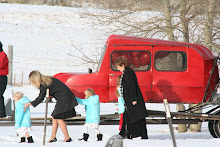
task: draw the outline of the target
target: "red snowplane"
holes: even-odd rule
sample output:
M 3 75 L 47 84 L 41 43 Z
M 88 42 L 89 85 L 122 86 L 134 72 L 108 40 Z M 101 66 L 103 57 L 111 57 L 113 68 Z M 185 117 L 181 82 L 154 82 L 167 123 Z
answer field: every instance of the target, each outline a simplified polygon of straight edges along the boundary
M 121 74 L 113 64 L 118 56 L 123 56 L 127 58 L 129 62 L 129 66 L 135 71 L 145 102 L 161 103 L 164 98 L 168 100 L 171 103 L 195 103 L 206 102 L 213 95 L 213 91 L 215 91 L 219 81 L 218 67 L 212 52 L 202 45 L 187 43 L 142 38 L 117 35 L 112 35 L 106 41 L 97 71 L 93 73 L 92 72 L 86 73 L 59 73 L 54 76 L 66 84 L 77 97 L 84 97 L 84 91 L 88 88 L 93 88 L 100 97 L 100 102 L 107 102 L 118 101 L 115 95 L 116 77 Z

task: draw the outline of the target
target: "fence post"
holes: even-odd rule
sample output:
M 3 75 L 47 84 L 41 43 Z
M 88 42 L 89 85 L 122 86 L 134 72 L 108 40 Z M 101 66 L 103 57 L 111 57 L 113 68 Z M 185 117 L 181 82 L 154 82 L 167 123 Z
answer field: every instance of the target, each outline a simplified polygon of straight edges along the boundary
M 177 147 L 177 143 L 176 142 L 174 133 L 172 123 L 172 119 L 169 106 L 167 100 L 168 99 L 163 99 L 165 110 L 167 120 L 169 127 L 172 140 L 173 144 L 173 147 Z
M 44 124 L 44 128 L 43 141 L 43 145 L 45 145 L 46 135 L 47 119 L 48 107 L 48 101 L 50 97 L 49 96 L 49 89 L 47 89 L 46 92 L 46 104 L 45 113 Z
M 8 45 L 8 52 L 9 66 L 8 81 L 8 85 L 11 85 L 12 87 L 12 82 L 13 76 L 12 78 L 13 73 L 12 75 L 13 71 L 13 46 L 12 45 Z

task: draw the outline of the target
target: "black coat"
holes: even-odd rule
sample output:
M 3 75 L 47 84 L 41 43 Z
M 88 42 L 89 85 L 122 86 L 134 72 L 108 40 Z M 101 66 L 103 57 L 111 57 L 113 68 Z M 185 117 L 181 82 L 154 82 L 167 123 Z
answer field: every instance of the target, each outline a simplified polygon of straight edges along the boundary
M 123 97 L 125 102 L 126 107 L 127 105 L 127 110 L 128 116 L 132 124 L 133 123 L 143 119 L 147 116 L 147 113 L 144 100 L 138 84 L 136 75 L 134 71 L 131 68 L 127 67 L 126 66 L 122 80 L 123 93 Z M 135 105 L 132 104 L 133 101 L 137 101 L 137 104 Z
M 75 96 L 69 88 L 63 83 L 59 80 L 55 78 L 52 78 L 52 84 L 47 87 L 40 85 L 40 93 L 38 97 L 33 101 L 30 103 L 35 107 L 44 100 L 46 93 L 46 89 L 49 89 L 49 95 L 55 98 L 57 102 L 56 103 L 55 108 L 52 114 L 52 116 L 54 116 L 61 113 L 65 112 L 72 109 L 79 104 L 77 102 Z

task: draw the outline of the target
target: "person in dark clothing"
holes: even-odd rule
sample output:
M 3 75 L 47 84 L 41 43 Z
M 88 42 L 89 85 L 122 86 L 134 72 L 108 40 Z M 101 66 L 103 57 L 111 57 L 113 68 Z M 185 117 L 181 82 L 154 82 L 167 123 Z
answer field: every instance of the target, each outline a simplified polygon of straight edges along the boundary
M 67 129 L 66 123 L 65 123 L 64 119 L 76 116 L 75 108 L 74 107 L 78 105 L 75 96 L 69 88 L 63 83 L 59 80 L 53 77 L 46 76 L 42 75 L 39 71 L 32 71 L 29 76 L 30 83 L 40 90 L 40 93 L 38 97 L 33 101 L 29 103 L 26 103 L 24 109 L 28 108 L 31 105 L 35 107 L 39 104 L 44 100 L 46 94 L 46 90 L 49 89 L 49 95 L 55 98 L 56 100 L 56 104 L 54 110 L 51 115 L 52 115 L 52 134 L 50 140 L 47 142 L 55 142 L 57 141 L 56 136 L 57 130 L 59 125 L 65 137 L 64 142 L 71 142 L 72 140 L 69 135 Z
M 8 72 L 8 58 L 4 51 L 3 50 L 2 46 L 3 48 L 3 46 L 1 42 L 0 43 L 0 118 L 6 117 L 6 113 L 5 108 L 4 99 L 3 95 L 7 86 L 7 84 L 8 76 L 7 78 Z
M 123 115 L 123 122 L 121 130 L 119 134 L 124 138 L 128 138 L 130 139 L 141 136 L 143 140 L 144 139 L 148 139 L 145 116 L 146 117 L 147 117 L 147 113 L 144 100 L 138 84 L 135 72 L 129 67 L 128 66 L 128 61 L 125 57 L 121 56 L 116 59 L 115 64 L 118 70 L 122 72 L 122 73 L 120 81 L 120 89 L 125 105 L 125 111 Z

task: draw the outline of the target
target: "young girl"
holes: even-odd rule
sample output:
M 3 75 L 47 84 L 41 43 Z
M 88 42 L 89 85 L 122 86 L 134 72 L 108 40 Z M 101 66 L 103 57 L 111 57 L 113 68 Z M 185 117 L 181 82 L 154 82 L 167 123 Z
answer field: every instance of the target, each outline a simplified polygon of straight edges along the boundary
M 23 108 L 24 107 L 24 103 L 29 103 L 30 101 L 23 93 L 19 92 L 15 92 L 13 95 L 13 97 L 16 103 L 15 112 L 15 123 L 16 133 L 20 135 L 18 136 L 21 136 L 21 140 L 20 143 L 26 142 L 25 141 L 27 137 L 28 143 L 34 143 L 32 136 L 28 136 L 30 135 L 26 132 L 29 132 L 31 127 L 30 109 L 31 108 L 27 108 L 27 109 L 25 112 Z
M 81 99 L 76 97 L 78 103 L 82 105 L 85 105 L 86 115 L 86 121 L 84 125 L 84 131 L 83 138 L 78 140 L 82 140 L 87 141 L 89 136 L 88 131 L 88 127 L 91 127 L 95 129 L 97 134 L 97 141 L 101 141 L 103 136 L 100 132 L 98 128 L 99 128 L 100 118 L 100 109 L 99 96 L 95 94 L 94 90 L 92 89 L 88 89 L 84 92 L 85 96 L 85 99 Z
M 118 109 L 117 107 L 118 111 L 118 114 L 121 114 L 119 124 L 119 130 L 121 130 L 123 122 L 123 118 L 124 108 L 124 101 L 121 95 L 120 88 L 120 82 L 121 76 L 122 75 L 118 76 L 116 80 L 117 80 L 116 95 L 118 98 Z

